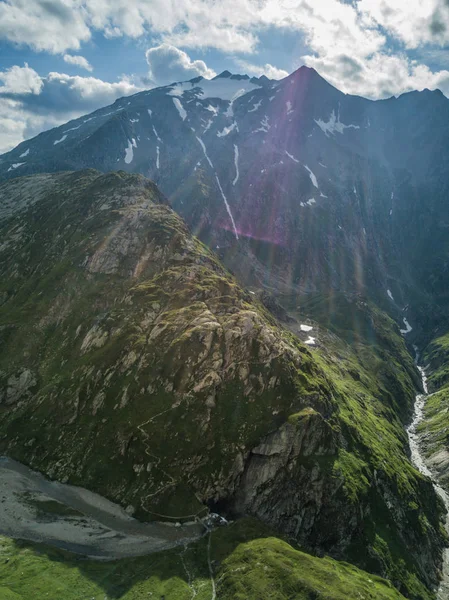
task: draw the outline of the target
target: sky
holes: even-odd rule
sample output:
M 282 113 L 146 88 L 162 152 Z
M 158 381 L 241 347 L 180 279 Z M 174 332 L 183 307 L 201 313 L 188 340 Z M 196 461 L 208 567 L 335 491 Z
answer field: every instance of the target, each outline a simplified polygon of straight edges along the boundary
M 0 0 L 0 152 L 4 152 L 40 132 L 114 102 L 117 98 L 157 86 L 201 76 L 210 78 L 223 71 L 281 79 L 302 65 L 313 67 L 326 79 L 342 91 L 375 99 L 388 97 L 415 89 L 440 89 L 449 97 L 449 10 L 449 0 Z

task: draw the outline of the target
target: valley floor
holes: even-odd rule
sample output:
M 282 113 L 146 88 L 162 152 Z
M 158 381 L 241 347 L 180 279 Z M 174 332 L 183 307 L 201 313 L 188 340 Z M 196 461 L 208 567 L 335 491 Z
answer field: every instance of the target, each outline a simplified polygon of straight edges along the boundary
M 360 570 L 351 565 L 328 558 L 317 558 L 296 550 L 284 541 L 272 536 L 272 532 L 255 520 L 243 519 L 228 526 L 216 529 L 209 535 L 189 545 L 142 557 L 123 559 L 119 561 L 94 561 L 44 545 L 12 540 L 0 537 L 0 600 L 34 600 L 42 598 L 46 600 L 141 600 L 150 598 L 161 600 L 261 600 L 349 600 L 353 599 L 376 600 L 405 600 L 389 582 Z
M 0 494 L 1 509 L 0 514 L 0 533 L 14 538 L 47 543 L 70 551 L 100 559 L 115 559 L 149 554 L 197 539 L 204 533 L 204 527 L 199 523 L 185 524 L 179 527 L 164 523 L 141 523 L 130 517 L 122 508 L 100 496 L 82 488 L 49 481 L 38 473 L 9 458 L 0 458 L 0 479 L 2 483 Z

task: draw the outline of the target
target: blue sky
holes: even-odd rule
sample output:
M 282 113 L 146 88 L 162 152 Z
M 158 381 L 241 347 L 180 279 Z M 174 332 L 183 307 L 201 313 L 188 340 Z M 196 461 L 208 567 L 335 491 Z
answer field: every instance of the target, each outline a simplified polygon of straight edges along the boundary
M 439 88 L 449 96 L 449 3 L 444 0 L 67 0 L 0 0 L 0 152 L 10 149 L 23 140 L 51 127 L 110 103 L 118 97 L 131 94 L 147 88 L 197 76 L 212 77 L 223 70 L 281 78 L 303 64 L 313 67 L 330 82 L 343 91 L 373 98 L 386 97 L 414 89 Z

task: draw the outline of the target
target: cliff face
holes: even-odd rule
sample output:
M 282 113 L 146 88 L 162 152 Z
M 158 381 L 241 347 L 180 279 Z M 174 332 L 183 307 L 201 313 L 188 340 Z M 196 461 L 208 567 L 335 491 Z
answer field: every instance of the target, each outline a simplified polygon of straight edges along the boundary
M 442 544 L 439 503 L 430 486 L 409 464 L 402 422 L 411 413 L 414 374 L 396 325 L 387 317 L 356 298 L 351 309 L 364 315 L 370 331 L 354 345 L 322 328 L 315 345 L 307 345 L 295 310 L 286 330 L 253 294 L 242 289 L 208 249 L 192 236 L 152 183 L 139 175 L 86 171 L 15 179 L 0 185 L 1 283 L 0 450 L 56 479 L 86 486 L 120 502 L 140 518 L 186 520 L 207 513 L 207 506 L 217 505 L 235 515 L 252 514 L 289 535 L 313 552 L 327 552 L 388 576 L 406 593 L 427 598 L 425 587 L 436 583 Z M 406 361 L 402 368 L 393 368 L 398 360 Z

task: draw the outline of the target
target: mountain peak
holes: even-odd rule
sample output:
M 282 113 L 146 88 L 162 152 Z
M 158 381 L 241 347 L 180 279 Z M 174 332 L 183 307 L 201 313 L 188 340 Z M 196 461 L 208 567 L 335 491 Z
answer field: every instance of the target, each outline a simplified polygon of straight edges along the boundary
M 224 71 L 220 73 L 221 74 L 215 76 L 212 80 L 214 80 L 222 78 L 229 78 L 233 75 L 232 74 L 229 70 L 224 70 Z
M 304 77 L 304 76 L 311 77 L 316 77 L 322 79 L 321 75 L 320 75 L 314 68 L 303 65 L 297 69 L 287 76 L 285 79 L 291 78 Z

